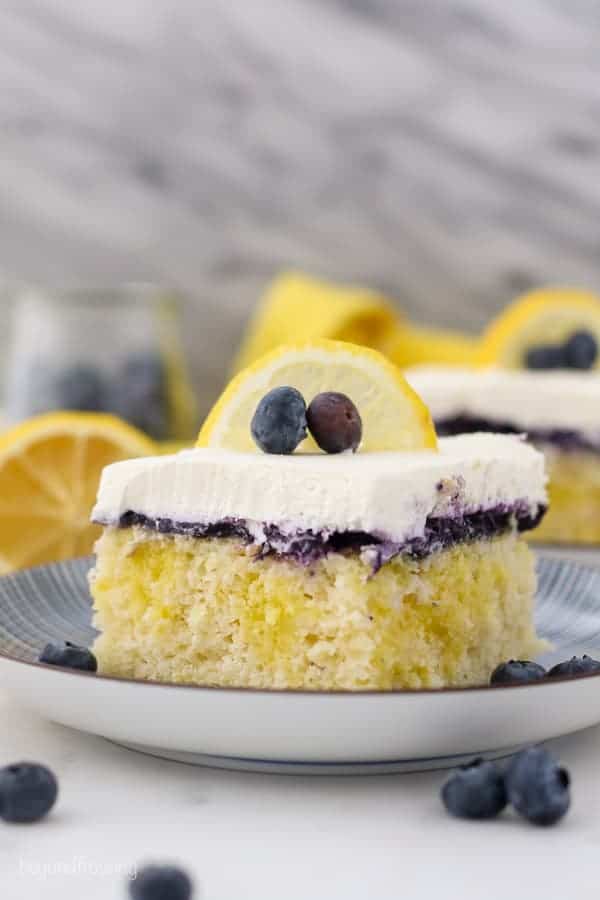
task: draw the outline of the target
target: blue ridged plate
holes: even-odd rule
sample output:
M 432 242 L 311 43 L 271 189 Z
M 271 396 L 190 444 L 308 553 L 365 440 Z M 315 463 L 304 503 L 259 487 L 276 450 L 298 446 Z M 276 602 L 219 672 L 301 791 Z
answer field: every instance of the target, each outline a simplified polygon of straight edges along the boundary
M 600 722 L 600 675 L 517 687 L 359 693 L 245 690 L 149 683 L 100 676 L 39 665 L 35 661 L 41 647 L 47 642 L 65 640 L 88 645 L 95 639 L 86 577 L 91 560 L 82 558 L 0 578 L 0 676 L 3 687 L 40 715 L 76 729 L 100 735 L 138 750 L 178 760 L 228 768 L 283 772 L 351 774 L 418 770 L 456 764 L 474 755 L 495 756 L 511 753 L 517 747 L 582 729 Z M 556 647 L 540 661 L 547 664 L 585 652 L 600 658 L 600 570 L 541 555 L 539 563 L 540 584 L 537 607 L 538 631 Z

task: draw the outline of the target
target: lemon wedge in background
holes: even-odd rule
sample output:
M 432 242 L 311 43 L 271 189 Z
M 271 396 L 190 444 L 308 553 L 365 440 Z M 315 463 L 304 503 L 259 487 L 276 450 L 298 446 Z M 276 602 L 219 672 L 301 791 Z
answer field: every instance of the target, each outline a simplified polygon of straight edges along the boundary
M 360 451 L 412 451 L 437 448 L 437 441 L 429 410 L 403 377 L 398 368 L 376 351 L 348 343 L 320 340 L 297 346 L 283 346 L 261 358 L 238 374 L 228 385 L 208 416 L 199 434 L 197 446 L 259 452 L 251 435 L 250 423 L 258 403 L 266 393 L 277 386 L 291 386 L 301 392 L 307 404 L 321 391 L 336 391 L 347 395 L 357 407 L 362 420 L 363 434 Z M 310 436 L 300 446 L 300 452 L 316 452 L 318 448 Z
M 517 369 L 525 367 L 525 359 L 528 351 L 536 346 L 562 343 L 575 333 L 582 330 L 589 331 L 600 345 L 600 298 L 588 291 L 566 288 L 549 288 L 534 291 L 518 298 L 512 303 L 488 326 L 481 339 L 478 360 L 481 365 L 494 365 L 502 368 Z
M 156 447 L 153 441 L 118 418 L 101 414 L 57 412 L 34 418 L 3 433 L 0 439 L 0 573 L 90 553 L 100 529 L 89 522 L 102 470 L 108 464 L 127 458 L 152 454 Z
M 364 288 L 335 285 L 299 273 L 289 272 L 276 278 L 260 302 L 248 326 L 247 332 L 232 368 L 236 372 L 282 344 L 293 342 L 300 343 L 321 338 L 346 341 L 384 350 L 386 341 L 401 319 L 391 303 L 375 293 Z

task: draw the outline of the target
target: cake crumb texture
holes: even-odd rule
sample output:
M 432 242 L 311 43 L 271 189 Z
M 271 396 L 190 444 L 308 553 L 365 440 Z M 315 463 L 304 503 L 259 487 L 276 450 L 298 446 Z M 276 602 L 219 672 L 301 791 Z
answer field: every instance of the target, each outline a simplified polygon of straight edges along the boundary
M 123 528 L 108 527 L 97 544 L 97 565 L 91 576 L 96 626 L 102 632 L 94 647 L 101 673 L 167 682 L 263 688 L 347 689 L 351 690 L 463 686 L 487 683 L 496 664 L 509 658 L 533 658 L 545 645 L 537 639 L 532 625 L 535 572 L 533 556 L 525 541 L 514 534 L 462 544 L 418 560 L 398 556 L 371 577 L 371 568 L 355 553 L 332 553 L 309 567 L 274 557 L 255 559 L 256 550 L 233 538 L 200 539 L 152 534 L 141 527 Z

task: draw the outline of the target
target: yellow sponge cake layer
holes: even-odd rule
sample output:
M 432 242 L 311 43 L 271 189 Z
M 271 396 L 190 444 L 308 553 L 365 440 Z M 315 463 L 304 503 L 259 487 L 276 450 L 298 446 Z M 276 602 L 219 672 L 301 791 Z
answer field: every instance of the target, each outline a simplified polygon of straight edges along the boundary
M 533 557 L 525 542 L 514 534 L 459 544 L 417 560 L 400 554 L 375 573 L 358 553 L 331 553 L 307 566 L 274 556 L 256 559 L 256 549 L 234 538 L 196 538 L 158 534 L 137 526 L 128 528 L 108 527 L 97 545 L 97 565 L 91 581 L 96 613 L 95 623 L 102 633 L 94 647 L 102 674 L 172 682 L 264 688 L 346 689 L 352 690 L 462 686 L 486 683 L 493 668 L 506 658 L 532 658 L 542 647 L 532 627 L 535 578 Z
M 545 451 L 549 477 L 549 510 L 542 522 L 532 533 L 532 539 L 537 542 L 575 544 L 600 544 L 600 453 L 580 451 L 561 452 L 555 448 L 546 445 L 539 448 Z

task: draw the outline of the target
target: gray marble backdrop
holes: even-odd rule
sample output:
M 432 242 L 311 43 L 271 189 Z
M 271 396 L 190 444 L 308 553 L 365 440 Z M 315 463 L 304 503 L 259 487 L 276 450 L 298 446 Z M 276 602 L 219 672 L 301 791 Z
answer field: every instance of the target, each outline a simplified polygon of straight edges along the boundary
M 187 293 L 186 339 L 205 404 L 216 391 L 253 302 L 274 272 L 293 265 L 337 279 L 359 280 L 386 290 L 419 319 L 477 328 L 517 290 L 548 281 L 572 282 L 600 289 L 600 7 L 598 0 L 89 0 L 0 0 L 0 270 L 8 282 L 27 280 L 57 284 L 144 279 L 171 282 Z

